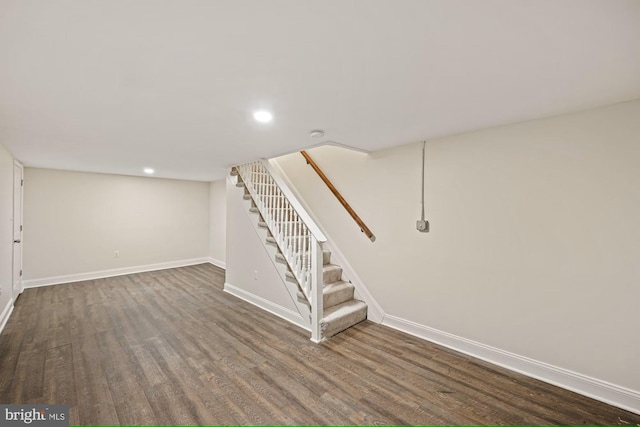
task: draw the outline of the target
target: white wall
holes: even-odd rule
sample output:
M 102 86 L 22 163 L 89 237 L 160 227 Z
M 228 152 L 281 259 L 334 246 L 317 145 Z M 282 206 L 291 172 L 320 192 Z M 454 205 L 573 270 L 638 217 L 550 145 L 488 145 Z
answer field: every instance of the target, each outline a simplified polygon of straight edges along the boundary
M 24 211 L 24 269 L 25 285 L 46 284 L 48 279 L 135 267 L 207 259 L 209 250 L 209 183 L 197 182 L 31 168 L 25 168 Z M 119 251 L 119 258 L 114 258 L 114 251 Z
M 12 302 L 12 271 L 13 229 L 12 225 L 13 215 L 13 159 L 9 152 L 0 144 L 0 331 L 7 318 Z
M 414 144 L 366 155 L 334 147 L 315 148 L 309 152 L 375 234 L 376 243 L 369 242 L 299 154 L 291 154 L 277 160 L 321 223 L 388 315 L 432 328 L 632 390 L 635 411 L 640 411 L 640 385 L 638 323 L 640 291 L 640 101 L 564 116 L 527 122 L 430 141 L 426 146 L 426 212 L 432 228 L 428 235 L 415 231 L 415 221 L 419 218 L 421 144 Z
M 210 210 L 209 245 L 209 256 L 214 264 L 219 266 L 225 268 L 226 264 L 226 191 L 225 180 L 219 180 L 210 183 L 210 193 L 209 197 L 210 203 L 209 212 Z

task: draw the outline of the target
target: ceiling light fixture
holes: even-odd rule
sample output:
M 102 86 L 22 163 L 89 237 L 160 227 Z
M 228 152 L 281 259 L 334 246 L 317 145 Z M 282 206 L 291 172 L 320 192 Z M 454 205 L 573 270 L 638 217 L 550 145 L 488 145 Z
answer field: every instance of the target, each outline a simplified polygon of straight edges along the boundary
M 272 121 L 273 117 L 272 113 L 268 112 L 270 111 L 261 110 L 259 111 L 254 112 L 253 116 L 255 120 L 261 123 L 267 123 Z
M 325 132 L 323 130 L 317 129 L 315 130 L 310 131 L 309 136 L 313 138 L 320 138 L 324 136 L 325 134 Z
M 149 174 L 153 174 L 155 172 L 153 168 L 144 168 L 144 173 Z

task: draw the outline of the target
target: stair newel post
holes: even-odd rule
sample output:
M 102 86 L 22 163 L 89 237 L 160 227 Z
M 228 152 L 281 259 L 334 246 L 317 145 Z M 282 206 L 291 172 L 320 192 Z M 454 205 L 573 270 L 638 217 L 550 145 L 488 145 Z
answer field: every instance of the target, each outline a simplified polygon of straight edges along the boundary
M 314 236 L 310 236 L 311 274 L 310 276 L 311 280 L 311 319 L 312 335 L 311 340 L 316 343 L 322 341 L 321 326 L 321 321 L 323 314 L 323 295 L 322 291 L 323 285 L 323 271 L 322 252 L 321 245 Z

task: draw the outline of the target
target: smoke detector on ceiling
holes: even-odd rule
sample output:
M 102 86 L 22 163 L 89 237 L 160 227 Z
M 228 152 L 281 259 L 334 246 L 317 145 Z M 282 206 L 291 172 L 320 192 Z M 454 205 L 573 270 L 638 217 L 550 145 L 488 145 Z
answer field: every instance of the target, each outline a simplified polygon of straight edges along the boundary
M 310 131 L 309 136 L 313 138 L 320 138 L 324 136 L 325 132 L 322 130 L 317 129 L 315 130 Z

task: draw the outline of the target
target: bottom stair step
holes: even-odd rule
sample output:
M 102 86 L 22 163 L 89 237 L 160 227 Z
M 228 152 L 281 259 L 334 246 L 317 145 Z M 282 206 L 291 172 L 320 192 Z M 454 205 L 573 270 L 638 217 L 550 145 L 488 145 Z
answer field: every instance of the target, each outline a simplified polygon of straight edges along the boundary
M 321 322 L 322 337 L 325 339 L 330 337 L 366 319 L 367 313 L 367 306 L 364 302 L 356 300 L 351 300 L 329 308 L 324 311 L 324 316 Z

